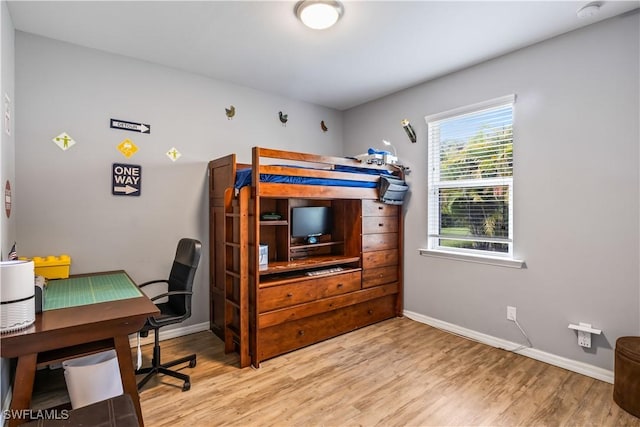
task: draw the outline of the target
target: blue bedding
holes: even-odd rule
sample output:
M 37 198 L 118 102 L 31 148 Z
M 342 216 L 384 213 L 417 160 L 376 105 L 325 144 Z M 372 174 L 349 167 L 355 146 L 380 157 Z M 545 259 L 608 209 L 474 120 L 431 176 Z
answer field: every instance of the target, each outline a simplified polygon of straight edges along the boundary
M 379 184 L 376 182 L 354 181 L 350 180 L 292 176 L 267 174 L 260 174 L 260 182 L 299 184 L 329 186 L 369 188 L 376 188 Z M 344 166 L 336 165 L 334 170 L 342 172 L 363 173 L 374 175 L 383 175 L 394 176 L 386 172 L 378 170 L 348 166 Z M 252 181 L 252 172 L 251 168 L 236 171 L 236 177 L 235 188 L 239 188 L 250 185 Z

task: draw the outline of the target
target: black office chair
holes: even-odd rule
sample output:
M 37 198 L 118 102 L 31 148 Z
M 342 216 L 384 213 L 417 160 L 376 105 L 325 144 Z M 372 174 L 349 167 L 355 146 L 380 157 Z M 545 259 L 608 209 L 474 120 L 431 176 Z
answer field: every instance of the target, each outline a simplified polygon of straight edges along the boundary
M 142 287 L 155 283 L 168 283 L 168 292 L 150 298 L 154 301 L 167 296 L 169 301 L 156 304 L 160 311 L 158 316 L 148 318 L 139 335 L 146 338 L 150 330 L 154 330 L 154 345 L 152 366 L 139 369 L 135 374 L 147 374 L 137 385 L 138 391 L 148 382 L 153 375 L 160 373 L 172 376 L 184 381 L 182 391 L 189 391 L 190 385 L 190 376 L 168 369 L 168 368 L 188 361 L 190 369 L 196 366 L 196 355 L 192 354 L 186 357 L 167 363 L 161 363 L 159 339 L 159 331 L 161 327 L 182 322 L 191 316 L 192 287 L 201 252 L 201 243 L 194 239 L 182 238 L 178 244 L 175 257 L 168 280 L 155 280 L 144 283 L 138 286 Z

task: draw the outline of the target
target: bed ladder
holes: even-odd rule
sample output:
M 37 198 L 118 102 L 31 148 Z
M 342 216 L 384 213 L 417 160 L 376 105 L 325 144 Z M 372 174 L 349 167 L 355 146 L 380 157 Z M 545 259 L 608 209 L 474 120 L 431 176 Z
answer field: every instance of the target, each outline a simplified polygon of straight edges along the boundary
M 249 248 L 249 200 L 252 189 L 248 186 L 241 189 L 237 198 L 234 197 L 235 188 L 228 188 L 225 192 L 225 218 L 224 222 L 225 292 L 225 333 L 225 354 L 238 350 L 241 369 L 250 365 L 249 342 Z

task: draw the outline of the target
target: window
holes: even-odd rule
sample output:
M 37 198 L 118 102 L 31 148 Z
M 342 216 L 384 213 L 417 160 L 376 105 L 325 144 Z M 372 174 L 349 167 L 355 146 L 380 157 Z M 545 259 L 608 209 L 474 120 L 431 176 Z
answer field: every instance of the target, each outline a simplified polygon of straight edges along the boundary
M 482 103 L 427 117 L 428 131 L 428 160 L 429 172 L 428 249 L 463 254 L 511 258 L 513 254 L 513 107 L 516 96 L 512 95 Z

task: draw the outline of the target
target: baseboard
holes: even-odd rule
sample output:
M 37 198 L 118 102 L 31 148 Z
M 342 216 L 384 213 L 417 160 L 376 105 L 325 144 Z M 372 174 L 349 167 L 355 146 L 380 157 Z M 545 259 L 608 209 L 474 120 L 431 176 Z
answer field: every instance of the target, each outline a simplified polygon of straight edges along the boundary
M 204 322 L 197 324 L 181 327 L 166 330 L 160 329 L 159 340 L 161 341 L 178 337 L 191 334 L 208 330 L 210 325 L 209 322 Z M 140 345 L 153 344 L 154 341 L 153 331 L 150 331 L 148 336 L 140 339 Z M 130 346 L 133 347 L 137 347 L 137 335 L 134 334 L 129 336 Z
M 613 384 L 614 380 L 614 375 L 613 371 L 608 370 L 582 362 L 566 358 L 550 353 L 533 348 L 523 348 L 520 344 L 485 334 L 437 319 L 420 314 L 405 310 L 403 314 L 410 319 L 438 328 L 494 347 L 512 351 L 517 348 L 516 353 L 562 368 Z

